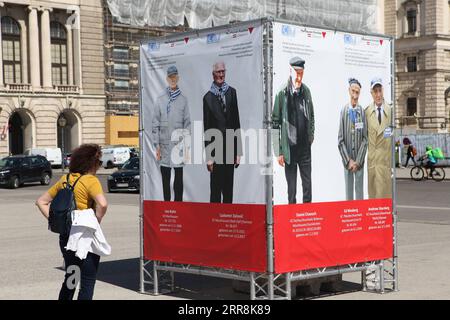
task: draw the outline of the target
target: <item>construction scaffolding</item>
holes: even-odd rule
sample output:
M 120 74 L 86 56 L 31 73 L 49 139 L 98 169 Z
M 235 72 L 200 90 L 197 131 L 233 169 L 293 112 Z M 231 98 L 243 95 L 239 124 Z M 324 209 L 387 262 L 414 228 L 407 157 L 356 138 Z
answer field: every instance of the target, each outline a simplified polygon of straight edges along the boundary
M 270 16 L 296 22 L 305 25 L 318 25 L 332 29 L 358 30 L 362 32 L 377 32 L 380 19 L 380 4 L 378 0 L 247 0 L 220 1 L 202 0 L 152 0 L 146 1 L 130 0 L 126 1 L 118 0 L 108 0 L 111 12 L 120 22 L 137 26 L 151 25 L 156 26 L 174 26 L 183 25 L 186 20 L 193 29 L 224 25 L 237 21 L 243 21 Z
M 105 71 L 105 92 L 107 99 L 106 115 L 130 115 L 137 116 L 139 112 L 139 93 L 138 76 L 139 54 L 139 46 L 140 42 L 151 37 L 158 37 L 177 32 L 187 31 L 185 26 L 169 27 L 159 27 L 144 25 L 140 26 L 120 23 L 118 19 L 112 16 L 108 2 L 105 0 L 103 4 L 104 28 L 104 49 Z

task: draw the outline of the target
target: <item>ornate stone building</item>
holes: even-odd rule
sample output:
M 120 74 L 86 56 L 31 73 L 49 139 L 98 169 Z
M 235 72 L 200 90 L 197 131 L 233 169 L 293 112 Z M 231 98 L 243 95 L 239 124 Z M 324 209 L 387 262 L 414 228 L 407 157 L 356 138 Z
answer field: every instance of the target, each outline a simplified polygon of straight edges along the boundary
M 0 42 L 0 158 L 9 154 L 19 154 L 30 148 L 59 147 L 68 152 L 80 144 L 88 142 L 105 144 L 105 105 L 103 43 L 103 9 L 101 0 L 72 0 L 50 1 L 17 0 L 0 2 L 1 27 Z
M 449 109 L 450 97 L 450 4 L 448 0 L 384 0 L 385 22 L 385 33 L 395 36 L 396 40 L 395 51 L 396 73 L 396 101 L 397 105 L 396 122 L 403 134 L 418 133 L 441 133 L 450 131 L 450 113 Z

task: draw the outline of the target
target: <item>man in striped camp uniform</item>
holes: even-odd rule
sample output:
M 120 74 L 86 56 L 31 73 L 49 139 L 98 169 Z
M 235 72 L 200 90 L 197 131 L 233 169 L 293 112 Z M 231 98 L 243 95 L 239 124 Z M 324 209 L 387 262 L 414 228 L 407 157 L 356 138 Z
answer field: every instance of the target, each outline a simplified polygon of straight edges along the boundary
M 187 157 L 183 152 L 182 141 L 172 141 L 172 136 L 178 136 L 180 140 L 187 139 L 190 133 L 191 122 L 187 99 L 182 93 L 178 85 L 179 77 L 177 67 L 173 65 L 168 67 L 167 72 L 167 80 L 168 86 L 164 92 L 157 98 L 156 105 L 155 116 L 153 120 L 153 137 L 156 150 L 156 157 L 159 162 L 162 178 L 164 201 L 171 201 L 171 191 L 170 186 L 172 167 L 175 173 L 174 188 L 174 201 L 183 201 L 183 171 L 184 161 Z M 173 154 L 177 154 L 182 161 L 175 161 Z
M 357 79 L 351 78 L 349 82 L 350 103 L 346 104 L 341 111 L 340 116 L 340 122 L 338 138 L 338 148 L 341 155 L 344 167 L 344 176 L 346 188 L 346 200 L 361 200 L 364 196 L 364 164 L 367 148 L 368 133 L 365 113 L 362 107 L 358 102 L 361 88 L 361 84 Z

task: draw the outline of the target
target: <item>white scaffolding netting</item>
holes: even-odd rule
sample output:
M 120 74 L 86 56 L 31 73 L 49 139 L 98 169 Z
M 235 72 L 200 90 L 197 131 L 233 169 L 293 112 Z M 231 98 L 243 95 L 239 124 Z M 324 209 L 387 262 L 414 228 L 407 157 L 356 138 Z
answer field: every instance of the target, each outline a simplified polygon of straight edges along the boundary
M 296 22 L 307 25 L 314 25 L 337 29 L 341 29 L 368 32 L 379 32 L 378 21 L 378 0 L 226 0 L 107 0 L 110 11 L 113 17 L 120 23 L 136 26 L 173 26 L 184 25 L 185 17 L 190 28 L 203 28 L 227 24 L 236 21 L 242 21 L 270 16 Z

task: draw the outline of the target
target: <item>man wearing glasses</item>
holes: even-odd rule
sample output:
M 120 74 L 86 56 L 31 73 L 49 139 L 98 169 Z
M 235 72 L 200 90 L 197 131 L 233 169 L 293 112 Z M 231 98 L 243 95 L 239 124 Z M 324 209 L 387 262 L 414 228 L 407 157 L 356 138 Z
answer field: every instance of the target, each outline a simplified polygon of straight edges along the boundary
M 240 131 L 240 122 L 236 90 L 228 85 L 225 81 L 225 77 L 226 71 L 224 62 L 216 62 L 213 66 L 212 77 L 213 75 L 213 82 L 210 89 L 203 97 L 203 122 L 205 134 L 205 142 L 207 169 L 210 173 L 210 202 L 215 203 L 232 203 L 233 197 L 234 169 L 239 166 L 242 153 L 242 149 Z M 222 138 L 222 142 L 216 140 L 217 135 Z

